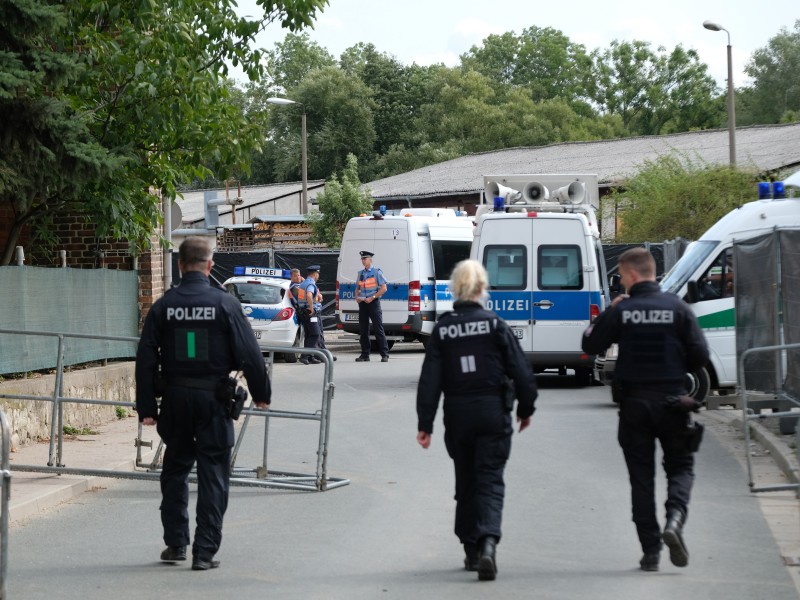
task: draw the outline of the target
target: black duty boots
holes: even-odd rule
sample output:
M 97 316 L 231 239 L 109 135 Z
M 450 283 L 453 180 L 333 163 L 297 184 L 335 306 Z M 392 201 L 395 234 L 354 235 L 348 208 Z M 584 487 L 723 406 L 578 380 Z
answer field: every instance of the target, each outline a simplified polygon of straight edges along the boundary
M 657 552 L 653 553 L 645 553 L 640 561 L 640 569 L 643 571 L 654 572 L 659 570 L 659 566 L 660 554 Z
M 678 510 L 674 509 L 667 512 L 667 522 L 662 537 L 670 552 L 670 559 L 673 565 L 680 567 L 687 566 L 689 558 L 689 553 L 682 536 L 682 531 L 685 520 L 684 514 Z
M 465 555 L 464 564 L 465 570 L 473 572 L 478 570 L 479 560 L 478 548 L 476 544 L 472 543 L 465 543 L 464 546 Z
M 169 562 L 186 561 L 186 546 L 167 546 L 165 550 L 162 552 L 160 557 L 162 561 Z
M 496 563 L 496 549 L 497 539 L 488 535 L 479 545 L 480 550 L 477 570 L 479 580 L 484 581 L 491 581 L 496 579 L 497 568 Z

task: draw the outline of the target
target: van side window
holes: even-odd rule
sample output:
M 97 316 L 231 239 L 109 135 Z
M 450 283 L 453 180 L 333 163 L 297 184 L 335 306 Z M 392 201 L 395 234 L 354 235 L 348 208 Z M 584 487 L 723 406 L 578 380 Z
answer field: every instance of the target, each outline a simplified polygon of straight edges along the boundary
M 580 247 L 576 245 L 541 245 L 538 250 L 538 261 L 537 272 L 539 289 L 546 290 L 574 290 L 583 288 L 583 264 Z
M 450 278 L 453 269 L 458 262 L 469 258 L 471 246 L 471 241 L 445 240 L 435 240 L 431 242 L 432 247 L 435 276 L 436 280 L 446 280 Z
M 733 286 L 733 255 L 731 249 L 727 249 L 720 253 L 706 272 L 702 275 L 698 281 L 698 291 L 699 301 L 718 299 L 722 298 L 733 297 L 734 293 Z
M 527 248 L 522 245 L 491 245 L 484 248 L 483 263 L 488 273 L 490 290 L 524 290 L 527 286 Z

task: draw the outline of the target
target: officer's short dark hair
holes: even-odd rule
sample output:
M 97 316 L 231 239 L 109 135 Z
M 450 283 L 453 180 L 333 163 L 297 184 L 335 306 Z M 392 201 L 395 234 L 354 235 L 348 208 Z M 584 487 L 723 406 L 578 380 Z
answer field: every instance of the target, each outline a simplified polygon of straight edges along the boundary
M 656 268 L 656 264 L 654 258 L 648 250 L 642 247 L 638 247 L 629 249 L 622 253 L 618 259 L 618 263 L 621 268 L 624 267 L 633 270 L 642 276 L 649 277 L 655 276 Z
M 206 262 L 212 258 L 212 250 L 210 244 L 207 239 L 197 236 L 192 236 L 185 239 L 181 244 L 179 248 L 179 258 L 182 263 L 187 266 Z

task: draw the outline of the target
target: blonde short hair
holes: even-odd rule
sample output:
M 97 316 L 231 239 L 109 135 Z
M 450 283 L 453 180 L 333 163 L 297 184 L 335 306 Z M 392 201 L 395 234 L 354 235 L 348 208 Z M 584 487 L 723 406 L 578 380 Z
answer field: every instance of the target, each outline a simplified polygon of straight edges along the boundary
M 451 291 L 457 300 L 466 301 L 477 301 L 488 285 L 488 277 L 485 269 L 480 262 L 473 260 L 464 260 L 457 264 L 452 273 L 450 287 Z

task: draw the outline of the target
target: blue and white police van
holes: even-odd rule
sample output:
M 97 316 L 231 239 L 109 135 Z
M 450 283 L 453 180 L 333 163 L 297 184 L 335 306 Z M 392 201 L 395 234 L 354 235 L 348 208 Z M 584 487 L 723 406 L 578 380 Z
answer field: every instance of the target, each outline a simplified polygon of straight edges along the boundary
M 240 301 L 244 313 L 251 325 L 260 348 L 265 354 L 269 347 L 302 349 L 303 343 L 302 327 L 298 325 L 296 312 L 287 293 L 290 283 L 290 271 L 273 268 L 238 266 L 234 268 L 234 275 L 223 283 L 223 287 Z M 297 352 L 284 352 L 283 357 L 286 362 L 295 363 L 298 359 Z
M 343 236 L 337 269 L 336 298 L 337 329 L 354 334 L 359 334 L 359 311 L 355 297 L 357 276 L 361 268 L 360 251 L 365 250 L 374 253 L 373 266 L 380 268 L 387 281 L 387 290 L 381 301 L 384 330 L 389 344 L 399 341 L 420 341 L 426 343 L 439 316 L 452 309 L 453 299 L 448 288 L 450 275 L 456 263 L 468 258 L 473 237 L 473 221 L 467 216 L 458 216 L 453 209 L 411 208 L 399 210 L 397 214 L 382 214 L 378 211 L 372 215 L 353 218 L 347 223 Z
M 605 264 L 594 207 L 599 201 L 597 175 L 493 175 L 484 177 L 484 202 L 477 208 L 475 234 L 470 257 L 484 264 L 489 276 L 489 297 L 487 307 L 507 321 L 536 373 L 555 368 L 562 375 L 573 369 L 580 385 L 590 385 L 593 381 L 594 355 L 586 355 L 581 348 L 582 333 L 605 307 L 609 297 Z

